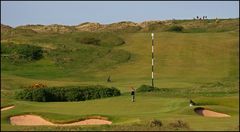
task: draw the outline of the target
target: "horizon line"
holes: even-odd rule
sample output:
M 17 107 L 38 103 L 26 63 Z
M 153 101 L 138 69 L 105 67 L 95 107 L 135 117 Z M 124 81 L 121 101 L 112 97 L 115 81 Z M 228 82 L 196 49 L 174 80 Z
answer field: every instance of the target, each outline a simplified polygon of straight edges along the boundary
M 11 26 L 13 25 L 2 23 L 1 21 L 1 25 L 4 25 L 9 26 L 13 28 L 15 28 L 21 26 L 35 25 L 48 26 L 55 25 L 70 26 L 76 26 L 80 25 L 84 23 L 97 23 L 101 25 L 108 25 L 116 23 L 125 22 L 130 22 L 139 24 L 140 23 L 152 21 L 165 21 L 180 20 L 194 20 L 193 18 L 189 19 L 190 18 L 182 19 L 177 19 L 171 18 L 173 19 L 156 19 L 152 20 L 138 21 L 139 22 L 135 21 L 127 20 L 118 21 L 110 23 L 106 23 L 94 22 L 87 21 L 79 23 L 80 24 L 69 24 L 51 23 L 47 24 L 35 23 L 31 23 L 19 25 Z M 229 18 L 218 17 L 214 18 L 208 18 L 203 20 L 207 20 L 220 19 L 239 19 L 239 17 L 231 18 L 231 17 Z M 197 20 L 196 18 L 195 20 Z

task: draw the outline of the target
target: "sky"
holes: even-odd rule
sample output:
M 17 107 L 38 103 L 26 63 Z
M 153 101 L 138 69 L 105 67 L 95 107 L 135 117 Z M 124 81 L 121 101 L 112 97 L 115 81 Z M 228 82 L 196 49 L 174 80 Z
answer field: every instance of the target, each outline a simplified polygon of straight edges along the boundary
M 192 19 L 197 16 L 206 16 L 209 18 L 239 18 L 239 1 L 6 1 L 2 2 L 1 0 L 1 23 L 15 27 L 20 25 L 33 24 L 40 24 L 47 25 L 54 24 L 73 25 L 77 25 L 84 22 L 98 22 L 102 24 L 108 24 L 116 22 L 125 21 L 142 22 L 148 20 L 159 20 L 180 19 Z

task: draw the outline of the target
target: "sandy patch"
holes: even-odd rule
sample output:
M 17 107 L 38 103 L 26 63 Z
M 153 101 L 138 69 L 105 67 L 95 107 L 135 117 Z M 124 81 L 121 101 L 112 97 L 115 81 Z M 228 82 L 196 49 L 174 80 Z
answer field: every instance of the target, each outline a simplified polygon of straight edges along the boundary
M 11 105 L 13 106 L 9 106 L 7 107 L 1 108 L 1 111 L 3 111 L 11 109 L 15 107 L 16 106 Z
M 50 122 L 45 120 L 39 116 L 31 115 L 22 115 L 18 116 L 10 117 L 10 121 L 12 125 L 54 125 L 54 124 Z
M 58 124 L 50 122 L 46 120 L 39 116 L 33 115 L 19 115 L 21 116 L 16 116 L 10 117 L 10 121 L 12 125 L 18 125 L 31 126 L 36 125 L 34 126 L 39 125 L 47 125 L 62 126 L 66 126 L 83 125 L 99 125 L 108 124 L 112 124 L 112 122 L 110 121 L 105 120 L 101 119 L 88 119 L 84 120 L 71 123 L 62 124 Z
M 231 116 L 223 113 L 216 112 L 202 108 L 195 108 L 194 110 L 196 113 L 205 117 L 229 117 Z

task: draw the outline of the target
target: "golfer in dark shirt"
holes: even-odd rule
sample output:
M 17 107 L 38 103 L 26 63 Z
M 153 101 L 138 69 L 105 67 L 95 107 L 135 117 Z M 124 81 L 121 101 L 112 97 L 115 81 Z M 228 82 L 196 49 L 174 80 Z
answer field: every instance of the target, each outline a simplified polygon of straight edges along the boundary
M 132 86 L 131 96 L 132 94 L 132 102 L 135 102 L 135 90 Z

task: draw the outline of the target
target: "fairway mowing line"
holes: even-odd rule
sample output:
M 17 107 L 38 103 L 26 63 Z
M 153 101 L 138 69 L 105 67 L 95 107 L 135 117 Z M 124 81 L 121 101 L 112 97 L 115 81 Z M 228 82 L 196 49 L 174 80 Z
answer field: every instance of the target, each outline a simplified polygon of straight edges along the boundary
M 195 108 L 194 110 L 196 113 L 205 117 L 229 117 L 231 116 L 223 113 L 216 112 L 209 110 L 206 109 L 201 107 L 197 107 L 199 108 Z
M 14 105 L 10 106 L 9 106 L 1 108 L 1 111 L 3 111 L 11 109 L 15 107 Z
M 112 124 L 112 122 L 110 121 L 105 120 L 101 119 L 86 119 L 81 121 L 77 121 L 72 123 L 68 123 L 58 124 L 50 122 L 46 120 L 39 116 L 35 115 L 18 115 L 20 116 L 16 116 L 10 117 L 10 123 L 13 125 L 31 126 L 45 125 L 58 126 L 68 126 L 85 125 L 101 125 Z

